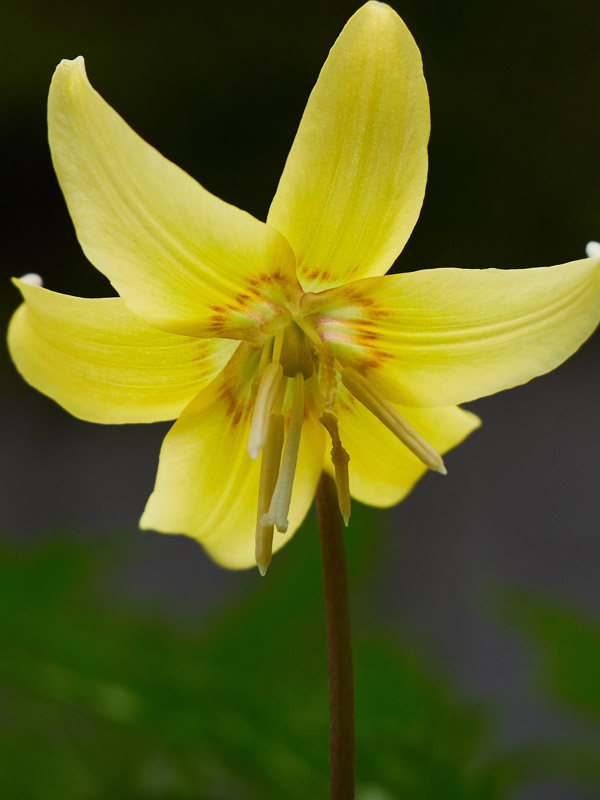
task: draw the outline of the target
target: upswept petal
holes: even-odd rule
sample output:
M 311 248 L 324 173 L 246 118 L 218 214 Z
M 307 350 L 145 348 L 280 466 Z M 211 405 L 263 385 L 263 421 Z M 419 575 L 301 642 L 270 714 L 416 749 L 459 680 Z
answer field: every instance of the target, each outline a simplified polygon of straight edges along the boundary
M 363 280 L 303 298 L 302 311 L 310 316 L 321 337 L 330 343 L 340 361 L 364 372 L 394 401 L 409 405 L 434 406 L 459 404 L 517 385 L 552 370 L 579 348 L 600 322 L 600 258 L 590 258 L 551 267 L 516 270 L 435 269 Z
M 284 238 L 270 227 L 210 194 L 188 175 L 141 139 L 89 84 L 81 56 L 73 61 L 62 61 L 57 68 L 50 88 L 48 114 L 49 136 L 54 166 L 83 250 L 92 263 L 107 276 L 132 311 L 159 328 L 181 334 L 253 339 L 259 338 L 258 327 L 267 326 L 283 302 L 293 302 L 299 290 L 293 254 Z
M 135 423 L 174 419 L 202 388 L 207 385 L 224 366 L 238 343 L 228 340 L 209 339 L 199 340 L 157 330 L 132 314 L 120 298 L 86 299 L 64 295 L 16 280 L 25 301 L 14 314 L 9 328 L 8 343 L 13 361 L 24 378 L 38 390 L 48 395 L 76 417 L 99 423 Z
M 335 412 L 338 417 L 341 441 L 350 456 L 349 465 L 350 494 L 361 502 L 374 506 L 385 507 L 399 503 L 410 491 L 416 482 L 426 471 L 425 465 L 396 437 L 342 386 L 339 391 Z M 423 408 L 396 406 L 402 416 L 440 455 L 457 445 L 481 424 L 478 416 L 457 407 Z M 331 465 L 325 457 L 324 468 L 331 472 Z
M 402 20 L 387 4 L 370 1 L 351 17 L 334 45 L 311 94 L 266 221 L 285 236 L 297 256 L 299 278 L 306 290 L 318 290 L 351 280 L 386 273 L 403 248 L 418 218 L 425 191 L 429 129 L 429 104 L 419 49 Z
M 162 447 L 156 485 L 140 522 L 140 527 L 168 533 L 185 533 L 197 539 L 215 561 L 228 568 L 239 569 L 255 565 L 255 534 L 260 466 L 260 458 L 252 462 L 246 450 L 251 412 L 252 382 L 258 363 L 258 354 L 250 351 L 248 345 L 242 344 L 222 374 L 187 407 L 165 439 Z M 299 455 L 289 516 L 290 525 L 286 534 L 274 533 L 273 551 L 280 548 L 301 523 L 313 499 L 323 460 L 324 431 L 313 416 L 307 416 L 304 421 Z

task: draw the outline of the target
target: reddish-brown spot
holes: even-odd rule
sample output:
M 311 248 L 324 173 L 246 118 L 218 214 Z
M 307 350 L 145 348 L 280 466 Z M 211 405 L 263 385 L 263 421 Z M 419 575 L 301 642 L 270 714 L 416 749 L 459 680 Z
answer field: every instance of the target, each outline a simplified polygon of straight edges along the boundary
M 371 298 L 366 296 L 360 296 L 360 299 L 357 298 L 357 302 L 359 302 L 361 306 L 365 307 L 369 307 L 373 305 L 375 301 Z
M 371 310 L 372 316 L 379 319 L 387 318 L 393 315 L 393 312 L 383 308 L 376 306 Z
M 381 367 L 384 360 L 385 360 L 380 352 L 376 351 L 377 352 L 372 353 L 370 357 L 363 360 L 362 364 L 363 370 L 375 369 Z

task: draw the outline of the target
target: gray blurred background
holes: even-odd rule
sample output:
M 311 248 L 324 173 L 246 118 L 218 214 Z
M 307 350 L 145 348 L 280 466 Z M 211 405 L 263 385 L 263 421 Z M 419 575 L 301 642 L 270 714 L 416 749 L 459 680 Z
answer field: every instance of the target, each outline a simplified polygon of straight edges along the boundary
M 302 110 L 328 49 L 357 4 L 342 0 L 293 2 L 102 3 L 31 0 L 3 5 L 0 82 L 5 201 L 0 309 L 6 322 L 19 301 L 9 276 L 38 271 L 49 288 L 83 296 L 111 294 L 109 285 L 82 256 L 52 170 L 46 142 L 45 101 L 52 70 L 61 58 L 85 55 L 90 81 L 140 134 L 214 193 L 264 219 Z M 447 458 L 449 477 L 427 476 L 408 499 L 394 510 L 372 512 L 372 529 L 381 560 L 369 590 L 374 618 L 391 624 L 452 677 L 468 696 L 496 707 L 499 737 L 511 743 L 556 730 L 568 735 L 568 726 L 535 701 L 528 680 L 529 661 L 518 640 L 494 618 L 492 592 L 500 585 L 534 589 L 600 614 L 599 341 L 597 333 L 565 366 L 531 384 L 472 404 L 484 426 Z M 444 266 L 522 268 L 583 258 L 586 241 L 600 237 L 600 7 L 595 0 L 442 3 L 405 0 L 393 5 L 407 22 L 422 51 L 432 110 L 429 184 L 420 220 L 396 270 Z M 50 537 L 63 526 L 97 538 L 116 531 L 134 541 L 136 556 L 109 588 L 115 597 L 135 596 L 166 608 L 177 618 L 211 608 L 232 590 L 259 580 L 257 572 L 231 573 L 214 566 L 192 540 L 137 532 L 137 521 L 152 486 L 165 425 L 101 427 L 76 420 L 23 384 L 3 352 L 1 366 L 0 528 L 16 540 Z M 294 541 L 276 557 L 272 570 L 294 556 Z M 550 787 L 539 797 L 565 797 Z

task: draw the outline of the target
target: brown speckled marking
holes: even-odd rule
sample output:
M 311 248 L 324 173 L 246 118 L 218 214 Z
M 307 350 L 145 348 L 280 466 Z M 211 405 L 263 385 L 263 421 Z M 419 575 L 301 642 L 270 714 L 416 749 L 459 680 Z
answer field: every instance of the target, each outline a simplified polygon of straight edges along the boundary
M 394 312 L 377 305 L 375 305 L 370 312 L 374 318 L 379 319 L 383 319 L 388 318 L 394 316 Z
M 221 330 L 224 326 L 225 320 L 228 318 L 224 315 L 216 315 L 211 318 L 209 322 L 208 327 L 210 331 L 216 331 Z
M 364 355 L 359 361 L 358 370 L 364 375 L 368 370 L 381 368 L 385 362 L 385 361 L 389 359 L 389 355 L 383 351 L 377 349 L 373 349 L 369 353 Z
M 226 415 L 229 417 L 232 427 L 237 427 L 244 418 L 248 415 L 249 411 L 247 400 L 240 397 L 236 392 L 232 380 L 227 378 L 223 383 L 219 389 L 216 398 L 226 404 Z

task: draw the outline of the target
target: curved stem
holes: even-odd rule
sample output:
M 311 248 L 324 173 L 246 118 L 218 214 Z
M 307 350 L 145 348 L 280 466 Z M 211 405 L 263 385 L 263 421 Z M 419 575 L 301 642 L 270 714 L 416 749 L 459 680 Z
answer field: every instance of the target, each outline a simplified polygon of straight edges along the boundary
M 351 634 L 346 563 L 343 534 L 335 481 L 323 471 L 317 487 L 316 500 L 323 571 L 326 614 L 329 680 L 329 694 L 330 800 L 352 800 L 354 796 L 354 715 Z

